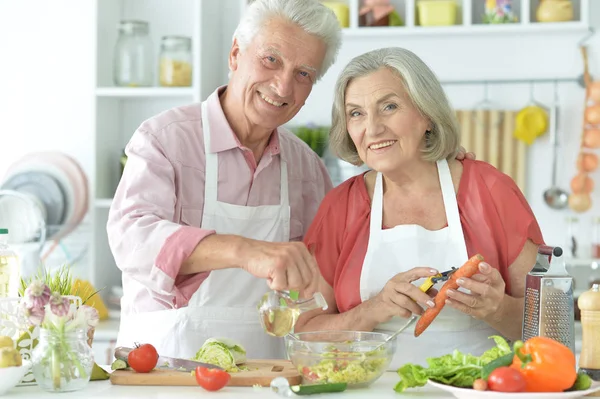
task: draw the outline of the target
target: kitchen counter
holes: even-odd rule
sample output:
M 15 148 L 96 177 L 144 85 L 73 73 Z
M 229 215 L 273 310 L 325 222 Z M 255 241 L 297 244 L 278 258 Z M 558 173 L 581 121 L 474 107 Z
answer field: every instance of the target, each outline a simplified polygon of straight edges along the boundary
M 219 398 L 223 399 L 238 398 L 282 398 L 265 387 L 260 388 L 242 387 L 227 387 L 217 392 L 209 392 L 199 387 L 191 387 L 119 386 L 113 385 L 108 381 L 91 381 L 85 389 L 74 392 L 61 394 L 59 398 L 140 398 L 169 399 L 175 397 L 179 399 L 192 398 L 197 399 L 199 394 L 203 398 Z M 393 389 L 399 378 L 395 372 L 387 372 L 377 381 L 367 388 L 348 390 L 342 393 L 319 395 L 311 395 L 311 398 L 325 397 L 330 398 L 338 397 L 343 398 L 418 398 L 422 399 L 449 398 L 454 397 L 450 394 L 431 386 L 408 390 L 400 396 Z M 43 392 L 38 386 L 15 387 L 1 398 L 29 398 L 33 399 L 44 398 L 57 398 L 56 394 Z M 575 329 L 577 361 L 581 350 L 581 322 L 575 322 Z M 106 329 L 105 333 L 109 336 L 116 324 Z M 109 370 L 109 366 L 104 368 Z
M 43 392 L 36 386 L 15 388 L 1 398 L 26 398 L 35 399 L 52 398 L 56 399 L 69 398 L 110 398 L 115 399 L 136 398 L 159 399 L 214 398 L 224 399 L 241 398 L 283 398 L 272 392 L 269 387 L 254 388 L 250 387 L 226 387 L 216 392 L 209 392 L 200 387 L 189 387 L 119 386 L 113 385 L 108 381 L 94 381 L 89 383 L 85 389 L 69 393 L 56 394 Z M 400 396 L 393 389 L 399 378 L 395 372 L 387 372 L 369 387 L 365 388 L 347 390 L 341 393 L 334 393 L 309 396 L 313 398 L 325 397 L 330 398 L 392 398 L 396 399 L 403 398 L 417 398 L 421 399 L 450 398 L 454 396 L 431 386 L 408 390 Z

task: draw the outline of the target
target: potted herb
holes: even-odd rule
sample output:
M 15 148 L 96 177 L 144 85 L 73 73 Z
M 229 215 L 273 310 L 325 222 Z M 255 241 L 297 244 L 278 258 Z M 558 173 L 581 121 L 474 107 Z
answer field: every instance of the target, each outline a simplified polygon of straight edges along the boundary
M 329 126 L 320 126 L 312 124 L 308 124 L 308 125 L 296 127 L 291 129 L 296 135 L 308 145 L 311 149 L 317 153 L 319 157 L 323 157 L 327 148 L 328 136 L 330 128 Z

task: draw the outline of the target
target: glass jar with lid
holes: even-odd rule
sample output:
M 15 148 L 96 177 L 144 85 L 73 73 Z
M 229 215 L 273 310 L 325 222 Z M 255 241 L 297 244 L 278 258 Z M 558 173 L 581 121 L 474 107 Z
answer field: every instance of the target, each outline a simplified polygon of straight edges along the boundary
M 161 86 L 170 87 L 187 87 L 192 85 L 192 65 L 191 38 L 182 36 L 163 36 L 161 41 L 159 81 Z
M 149 35 L 149 25 L 146 21 L 132 20 L 120 21 L 119 28 L 119 36 L 114 49 L 113 68 L 113 78 L 115 85 L 129 87 L 145 87 L 152 86 L 154 81 L 154 62 L 153 47 L 151 39 Z

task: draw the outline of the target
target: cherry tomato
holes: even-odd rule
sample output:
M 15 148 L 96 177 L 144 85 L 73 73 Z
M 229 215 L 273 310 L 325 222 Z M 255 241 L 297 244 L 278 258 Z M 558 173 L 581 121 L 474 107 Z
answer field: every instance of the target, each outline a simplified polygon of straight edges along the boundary
M 142 345 L 138 345 L 129 353 L 127 361 L 130 367 L 134 369 L 137 373 L 147 373 L 151 371 L 156 365 L 158 361 L 158 355 L 157 351 L 153 345 L 149 344 L 144 344 Z
M 491 372 L 488 378 L 488 389 L 492 391 L 503 392 L 524 392 L 526 387 L 526 382 L 524 376 L 517 370 L 506 366 L 504 367 L 500 367 Z
M 230 374 L 225 371 L 217 369 L 214 369 L 198 366 L 195 371 L 195 376 L 197 383 L 205 389 L 209 391 L 216 391 L 224 387 L 229 381 L 231 377 Z

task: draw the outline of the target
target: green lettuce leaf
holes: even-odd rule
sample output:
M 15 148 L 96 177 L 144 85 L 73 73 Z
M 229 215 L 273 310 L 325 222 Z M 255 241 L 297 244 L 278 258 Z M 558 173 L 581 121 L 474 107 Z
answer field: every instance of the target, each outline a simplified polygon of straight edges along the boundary
M 425 385 L 429 379 L 445 384 L 460 387 L 472 387 L 474 380 L 480 377 L 481 369 L 483 366 L 495 359 L 511 352 L 510 346 L 505 339 L 499 336 L 489 337 L 495 340 L 496 346 L 486 351 L 479 357 L 469 354 L 464 354 L 456 350 L 453 353 L 434 358 L 427 358 L 426 360 L 428 367 L 424 367 L 414 364 L 405 364 L 397 370 L 400 380 L 396 385 L 394 389 L 398 392 L 402 392 L 408 388 L 420 387 Z
M 204 343 L 194 358 L 194 360 L 219 366 L 228 371 L 238 371 L 237 365 L 244 363 L 246 360 L 246 351 L 241 344 L 233 340 L 225 338 L 209 338 Z

